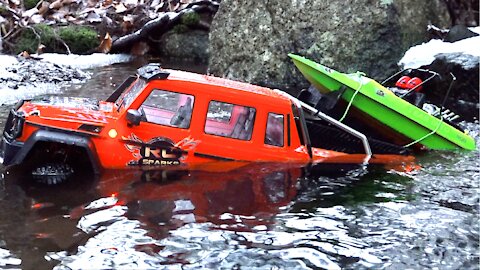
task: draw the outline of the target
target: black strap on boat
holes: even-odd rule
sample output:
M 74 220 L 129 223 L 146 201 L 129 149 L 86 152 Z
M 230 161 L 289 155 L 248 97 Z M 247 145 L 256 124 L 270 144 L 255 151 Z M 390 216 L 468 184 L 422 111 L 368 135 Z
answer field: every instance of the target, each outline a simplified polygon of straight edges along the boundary
M 341 97 L 347 89 L 346 85 L 342 85 L 338 90 L 330 92 L 326 94 L 323 94 L 321 99 L 319 101 L 315 107 L 317 109 L 321 111 L 329 111 L 333 109 L 337 104 Z
M 342 85 L 338 90 L 329 92 L 325 94 L 320 92 L 315 86 L 311 85 L 308 89 L 304 89 L 298 94 L 297 98 L 301 101 L 323 112 L 329 111 L 333 109 L 337 104 L 341 97 L 347 89 L 346 85 Z
M 441 114 L 443 110 L 449 95 L 450 95 L 451 90 L 453 86 L 456 81 L 456 78 L 453 73 L 450 72 L 450 74 L 452 78 L 451 82 L 442 102 L 440 109 L 441 110 L 440 112 Z

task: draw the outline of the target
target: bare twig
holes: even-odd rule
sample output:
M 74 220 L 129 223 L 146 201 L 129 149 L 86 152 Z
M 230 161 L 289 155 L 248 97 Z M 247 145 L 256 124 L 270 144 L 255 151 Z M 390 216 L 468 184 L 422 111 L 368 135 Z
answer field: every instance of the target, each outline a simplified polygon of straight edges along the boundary
M 27 28 L 31 30 L 32 30 L 32 31 L 36 37 L 38 41 L 37 48 L 40 46 L 41 42 L 41 38 L 40 34 L 38 34 L 36 30 L 32 27 L 27 25 L 27 26 L 24 27 Z
M 69 47 L 64 41 L 64 40 L 60 38 L 60 37 L 56 32 L 54 29 L 54 35 L 56 40 L 63 44 L 63 45 L 66 49 L 67 50 L 67 54 L 71 54 L 71 51 Z
M 6 28 L 4 24 L 1 25 L 2 40 L 3 38 L 7 33 L 7 32 Z
M 8 40 L 16 37 L 21 31 L 22 27 L 18 25 L 17 25 L 12 29 L 3 37 L 5 39 L 3 40 Z
M 18 12 L 11 8 L 7 5 L 4 6 L 4 7 L 6 11 L 7 11 L 11 14 L 14 19 L 18 21 L 19 19 L 20 21 L 21 16 Z

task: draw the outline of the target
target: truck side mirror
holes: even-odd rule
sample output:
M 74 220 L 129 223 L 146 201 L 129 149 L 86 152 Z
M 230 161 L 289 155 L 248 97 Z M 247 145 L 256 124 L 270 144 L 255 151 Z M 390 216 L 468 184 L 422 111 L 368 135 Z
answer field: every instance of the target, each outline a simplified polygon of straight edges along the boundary
M 128 125 L 133 126 L 137 126 L 139 125 L 142 118 L 142 114 L 137 110 L 133 109 L 129 109 L 127 112 L 126 118 Z

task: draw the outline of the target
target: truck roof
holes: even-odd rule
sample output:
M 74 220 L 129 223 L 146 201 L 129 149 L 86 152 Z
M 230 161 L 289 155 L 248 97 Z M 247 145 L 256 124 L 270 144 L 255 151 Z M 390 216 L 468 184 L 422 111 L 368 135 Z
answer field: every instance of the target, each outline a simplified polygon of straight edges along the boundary
M 224 88 L 228 88 L 227 91 L 240 91 L 268 97 L 273 97 L 287 101 L 291 102 L 289 98 L 269 88 L 263 87 L 256 85 L 235 81 L 228 79 L 216 77 L 213 76 L 194 73 L 176 70 L 164 69 L 162 70 L 169 72 L 168 80 L 189 81 L 201 84 L 219 86 Z

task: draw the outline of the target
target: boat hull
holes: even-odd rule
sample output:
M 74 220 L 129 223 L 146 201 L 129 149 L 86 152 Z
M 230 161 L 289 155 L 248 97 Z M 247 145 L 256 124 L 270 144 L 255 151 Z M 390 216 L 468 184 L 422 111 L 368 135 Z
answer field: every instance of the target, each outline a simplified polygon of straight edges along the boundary
M 406 137 L 411 140 L 407 145 L 412 144 L 420 144 L 432 150 L 450 150 L 461 149 L 474 150 L 476 146 L 473 138 L 467 134 L 459 130 L 404 100 L 396 96 L 393 92 L 371 79 L 366 77 L 362 73 L 347 74 L 339 72 L 312 61 L 300 56 L 289 54 L 295 64 L 308 81 L 317 88 L 320 92 L 325 93 L 339 90 L 343 86 L 347 87 L 341 98 L 350 103 L 354 107 L 373 118 L 393 131 Z M 393 137 L 399 134 L 392 134 Z

